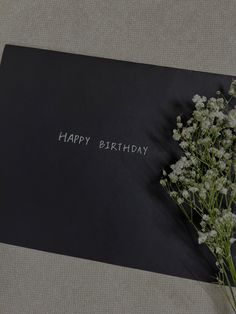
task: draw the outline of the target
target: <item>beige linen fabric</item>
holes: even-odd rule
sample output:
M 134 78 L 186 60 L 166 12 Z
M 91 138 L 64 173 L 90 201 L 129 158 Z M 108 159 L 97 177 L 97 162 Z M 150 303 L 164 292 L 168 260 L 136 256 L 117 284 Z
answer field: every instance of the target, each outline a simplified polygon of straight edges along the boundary
M 0 314 L 7 314 L 75 314 L 79 313 L 110 314 L 222 314 L 231 313 L 224 300 L 220 290 L 217 286 L 210 284 L 133 269 L 80 259 L 71 257 L 48 253 L 1 244 L 0 249 Z
M 19 0 L 0 0 L 0 49 L 2 50 L 5 43 L 10 43 L 99 56 L 155 64 L 206 71 L 236 75 L 236 0 L 116 0 Z
M 0 56 L 6 43 L 113 58 L 225 74 L 236 75 L 236 0 L 99 0 L 95 1 L 85 0 L 0 0 Z M 65 314 L 89 313 L 104 314 L 147 314 L 151 313 L 164 314 L 224 314 L 231 313 L 218 288 L 214 285 L 101 263 L 0 244 L 0 314 Z

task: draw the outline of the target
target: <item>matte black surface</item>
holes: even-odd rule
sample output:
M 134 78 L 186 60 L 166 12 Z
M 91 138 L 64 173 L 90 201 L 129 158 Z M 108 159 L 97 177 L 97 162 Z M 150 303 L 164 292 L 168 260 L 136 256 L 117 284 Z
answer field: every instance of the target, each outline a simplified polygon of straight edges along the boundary
M 183 112 L 188 113 L 194 108 L 190 98 L 196 93 L 211 96 L 220 88 L 228 87 L 232 77 L 140 64 L 6 45 L 0 70 L 0 133 L 1 137 L 0 172 L 0 241 L 16 245 L 162 273 L 206 281 L 211 281 L 214 274 L 214 264 L 207 261 L 208 255 L 204 247 L 199 247 L 190 228 L 188 230 L 181 214 L 159 185 L 159 178 L 162 167 L 176 157 L 177 147 L 172 138 L 172 129 L 175 125 L 175 117 Z M 99 140 L 149 147 L 146 154 L 99 148 Z M 59 131 L 90 137 L 89 145 L 58 141 Z

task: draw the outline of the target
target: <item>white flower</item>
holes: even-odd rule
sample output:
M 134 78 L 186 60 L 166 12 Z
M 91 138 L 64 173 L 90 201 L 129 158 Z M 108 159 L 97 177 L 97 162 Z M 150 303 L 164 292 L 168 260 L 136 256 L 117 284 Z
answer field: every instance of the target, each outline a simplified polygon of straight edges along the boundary
M 202 220 L 208 221 L 209 219 L 209 215 L 204 214 L 202 218 L 204 219 Z
M 194 178 L 196 177 L 196 171 L 192 170 L 190 173 L 191 177 Z
M 178 198 L 177 201 L 178 205 L 180 205 L 184 203 L 184 199 L 180 198 Z
M 223 191 L 220 193 L 224 194 L 225 190 L 223 189 L 225 188 L 224 185 L 227 181 L 228 180 L 224 177 L 221 177 L 217 179 L 216 182 L 215 181 L 217 191 Z
M 202 112 L 198 111 L 194 111 L 193 114 L 193 115 L 195 119 L 195 120 L 200 122 L 203 118 L 203 116 Z
M 209 236 L 212 237 L 216 237 L 217 236 L 217 232 L 215 230 L 211 230 L 209 233 Z
M 208 190 L 210 190 L 211 186 L 211 185 L 207 180 L 204 184 L 205 188 Z
M 222 141 L 222 145 L 226 148 L 230 148 L 232 145 L 232 140 L 230 139 L 225 139 Z
M 186 190 L 185 189 L 182 193 L 183 196 L 186 200 L 189 196 L 189 192 Z
M 173 172 L 169 174 L 169 177 L 172 183 L 176 183 L 178 180 L 178 176 L 176 176 Z
M 182 149 L 184 149 L 188 147 L 188 143 L 185 141 L 184 141 L 179 144 Z
M 218 134 L 219 137 L 220 133 L 220 131 L 219 133 L 220 129 L 219 126 L 213 125 L 212 125 L 210 129 L 210 130 L 213 134 L 214 132 L 216 136 Z
M 230 129 L 225 129 L 224 132 L 226 137 L 231 138 L 232 136 L 232 130 Z
M 202 96 L 202 97 L 197 94 L 193 96 L 192 101 L 195 103 L 200 102 L 204 102 L 208 99 L 204 96 Z
M 178 195 L 179 194 L 175 191 L 172 191 L 169 193 L 171 197 L 176 198 Z
M 217 98 L 217 104 L 219 105 L 219 109 L 221 110 L 225 108 L 225 102 L 224 98 L 220 97 L 222 98 Z
M 213 99 L 210 99 L 207 105 L 208 108 L 213 111 L 212 113 L 212 115 L 214 111 L 218 111 L 219 110 L 219 106 L 216 101 L 216 99 L 212 100 Z
M 177 141 L 179 141 L 181 137 L 181 136 L 178 130 L 174 129 L 173 132 L 173 139 Z
M 206 198 L 206 190 L 202 188 L 200 191 L 199 196 L 202 200 L 205 200 Z
M 225 223 L 229 224 L 230 223 L 235 224 L 236 219 L 235 216 L 236 218 L 235 214 L 234 214 L 228 209 L 224 210 L 222 212 L 222 217 L 219 218 L 219 222 L 221 223 Z
M 214 208 L 214 212 L 218 215 L 219 215 L 220 211 L 218 208 Z
M 220 169 L 223 170 L 226 168 L 226 163 L 224 161 L 220 161 L 219 164 Z
M 178 122 L 181 122 L 181 116 L 179 114 L 176 118 L 177 123 Z
M 198 142 L 198 144 L 206 144 L 206 145 L 210 143 L 211 141 L 211 139 L 208 135 L 207 137 L 199 139 Z
M 236 80 L 234 80 L 231 84 L 230 88 L 228 93 L 230 93 L 228 94 L 234 97 L 236 97 Z
M 217 169 L 215 168 L 213 169 L 206 170 L 208 171 L 206 172 L 204 180 L 210 184 L 210 187 L 211 186 L 217 182 L 216 179 L 218 177 L 219 173 Z M 219 187 L 222 188 L 222 185 Z M 207 183 L 208 187 L 209 187 L 209 186 Z
M 197 127 L 197 124 L 195 123 L 193 123 L 191 128 L 192 128 L 193 131 L 196 131 Z
M 201 100 L 201 96 L 197 94 L 193 96 L 192 101 L 195 103 Z
M 224 115 L 222 111 L 217 111 L 219 112 L 215 112 L 215 114 L 214 114 L 216 118 L 218 118 L 219 121 L 223 121 L 225 118 L 225 113 Z
M 206 222 L 202 220 L 200 224 L 203 230 L 206 226 Z
M 189 190 L 190 192 L 195 193 L 199 190 L 198 189 L 197 187 L 190 187 Z
M 213 102 L 213 103 L 217 101 L 218 100 L 214 97 L 211 97 L 209 100 L 209 102 Z
M 217 254 L 221 255 L 223 251 L 221 248 L 217 247 L 215 251 L 216 251 Z
M 192 121 L 193 123 L 193 118 L 190 118 L 187 122 L 188 125 L 191 125 Z
M 208 119 L 204 118 L 201 123 L 201 126 L 202 130 L 208 130 L 210 128 L 211 124 L 211 123 Z
M 184 182 L 186 180 L 185 176 L 181 175 L 179 177 L 179 181 Z
M 231 154 L 227 153 L 225 153 L 224 156 L 225 159 L 228 160 L 231 158 Z
M 199 231 L 198 232 L 199 238 L 198 239 L 198 243 L 201 244 L 206 242 L 208 235 L 207 233 L 203 233 Z
M 231 194 L 232 196 L 236 196 L 236 184 L 234 183 L 232 184 L 231 185 Z
M 189 127 L 187 128 L 183 128 L 182 133 L 181 133 L 183 137 L 187 138 L 185 139 L 190 139 L 192 137 L 192 133 L 195 131 L 193 127 Z
M 236 222 L 236 215 L 232 213 L 231 212 L 232 216 L 232 220 L 235 224 Z
M 223 188 L 220 190 L 221 194 L 226 195 L 227 195 L 228 190 L 226 189 L 228 188 Z
M 198 161 L 197 158 L 192 156 L 190 159 L 192 164 L 195 165 L 197 165 Z
M 160 183 L 163 187 L 166 186 L 166 180 L 162 180 L 164 179 L 160 180 Z
M 185 168 L 189 166 L 189 162 L 185 156 L 183 156 L 183 157 L 174 164 L 173 164 L 170 166 L 173 171 L 174 174 L 178 176 L 178 175 L 182 175 L 184 171 Z
M 196 109 L 199 110 L 203 109 L 205 106 L 203 102 L 197 102 L 195 106 Z
M 234 244 L 234 243 L 236 240 L 235 238 L 231 238 L 230 241 L 231 245 Z
M 217 156 L 220 158 L 222 158 L 225 153 L 224 147 L 223 149 L 221 146 L 220 150 L 218 150 L 219 155 Z

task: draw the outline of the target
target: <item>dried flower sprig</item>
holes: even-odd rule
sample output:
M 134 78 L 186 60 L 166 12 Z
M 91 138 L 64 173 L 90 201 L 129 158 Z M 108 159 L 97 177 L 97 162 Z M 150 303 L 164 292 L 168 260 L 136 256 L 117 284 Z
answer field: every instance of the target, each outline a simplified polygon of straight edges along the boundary
M 177 116 L 177 127 L 173 131 L 173 137 L 179 144 L 183 152 L 182 156 L 176 163 L 171 165 L 168 173 L 163 169 L 163 176 L 160 182 L 162 186 L 166 189 L 170 196 L 178 205 L 187 219 L 197 231 L 199 244 L 206 244 L 215 257 L 218 273 L 216 277 L 219 284 L 223 286 L 228 285 L 230 293 L 226 294 L 231 305 L 236 314 L 236 297 L 232 288 L 236 283 L 236 276 L 235 261 L 232 255 L 232 246 L 236 240 L 234 236 L 236 228 L 236 216 L 234 212 L 234 206 L 236 202 L 236 108 L 232 104 L 232 99 L 236 98 L 236 79 L 231 85 L 228 93 L 231 97 L 227 100 L 223 94 L 218 91 L 216 97 L 208 99 L 204 96 L 195 95 L 192 100 L 195 105 L 195 109 L 187 122 L 183 123 L 181 116 Z

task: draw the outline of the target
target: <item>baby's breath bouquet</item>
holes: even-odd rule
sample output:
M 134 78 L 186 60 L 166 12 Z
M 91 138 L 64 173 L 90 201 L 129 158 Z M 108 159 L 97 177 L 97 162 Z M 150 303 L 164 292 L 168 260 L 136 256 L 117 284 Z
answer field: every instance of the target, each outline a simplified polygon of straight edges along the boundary
M 170 165 L 170 171 L 163 170 L 163 176 L 160 182 L 163 187 L 167 190 L 170 196 L 178 205 L 187 219 L 193 226 L 198 234 L 198 240 L 199 244 L 205 244 L 213 254 L 215 258 L 218 271 L 216 275 L 217 282 L 223 287 L 228 286 L 226 290 L 226 296 L 236 314 L 236 298 L 233 288 L 236 284 L 236 276 L 235 261 L 232 252 L 232 247 L 235 241 L 236 219 L 234 208 L 236 201 L 236 84 L 236 80 L 231 83 L 228 97 L 224 96 L 220 91 L 216 91 L 216 97 L 208 99 L 204 96 L 195 95 L 192 100 L 196 107 L 189 120 L 184 124 L 180 116 L 177 117 L 177 127 L 173 131 L 173 137 L 179 144 L 183 153 L 181 158 L 174 164 Z

